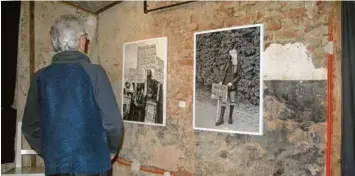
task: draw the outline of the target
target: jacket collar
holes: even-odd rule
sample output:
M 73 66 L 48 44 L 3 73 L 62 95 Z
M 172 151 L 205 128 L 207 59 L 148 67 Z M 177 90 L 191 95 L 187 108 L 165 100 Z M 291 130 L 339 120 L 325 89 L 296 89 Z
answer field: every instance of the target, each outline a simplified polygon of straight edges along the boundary
M 56 64 L 73 63 L 91 63 L 90 59 L 85 53 L 78 51 L 63 51 L 65 52 L 61 52 L 54 55 L 52 59 L 52 63 Z

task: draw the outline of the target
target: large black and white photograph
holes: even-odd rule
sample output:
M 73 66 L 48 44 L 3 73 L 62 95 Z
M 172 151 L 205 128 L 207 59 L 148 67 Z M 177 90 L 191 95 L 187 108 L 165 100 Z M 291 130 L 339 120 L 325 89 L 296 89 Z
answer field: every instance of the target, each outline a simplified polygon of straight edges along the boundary
M 167 37 L 157 38 L 127 43 L 124 44 L 123 49 L 123 75 L 122 100 L 123 104 L 122 108 L 123 120 L 127 122 L 154 125 L 165 126 L 166 122 L 166 107 L 167 73 Z
M 262 73 L 263 39 L 263 24 L 256 24 L 254 25 L 240 26 L 199 32 L 195 33 L 194 38 L 194 101 L 193 124 L 195 130 L 200 130 L 255 135 L 263 135 L 263 88 Z

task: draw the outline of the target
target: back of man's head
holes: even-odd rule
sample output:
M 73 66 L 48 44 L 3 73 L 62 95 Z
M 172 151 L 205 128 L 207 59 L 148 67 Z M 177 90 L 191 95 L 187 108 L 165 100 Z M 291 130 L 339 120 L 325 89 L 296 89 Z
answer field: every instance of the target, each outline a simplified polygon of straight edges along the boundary
M 50 33 L 52 43 L 53 47 L 56 52 L 69 51 L 73 51 L 78 50 L 81 36 L 85 35 L 85 31 L 84 24 L 83 20 L 73 15 L 62 15 L 55 20 L 54 23 L 51 28 Z

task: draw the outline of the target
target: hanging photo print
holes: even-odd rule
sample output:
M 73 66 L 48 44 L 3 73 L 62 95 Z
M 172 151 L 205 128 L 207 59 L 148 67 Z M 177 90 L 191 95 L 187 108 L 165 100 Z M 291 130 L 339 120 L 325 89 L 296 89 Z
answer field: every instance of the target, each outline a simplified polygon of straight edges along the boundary
M 257 135 L 262 135 L 262 125 L 263 121 L 262 104 L 263 95 L 262 82 L 262 71 L 261 66 L 263 46 L 263 25 L 257 23 L 256 25 L 242 26 L 199 32 L 195 33 L 194 39 L 195 43 L 194 52 L 195 50 L 194 79 L 194 110 L 193 121 L 194 129 L 211 131 Z
M 123 111 L 123 120 L 127 122 L 154 125 L 165 126 L 166 122 L 166 107 L 167 73 L 167 38 L 154 38 L 156 39 L 151 39 L 133 42 L 124 44 L 123 49 L 123 81 L 124 85 L 122 90 L 123 94 Z

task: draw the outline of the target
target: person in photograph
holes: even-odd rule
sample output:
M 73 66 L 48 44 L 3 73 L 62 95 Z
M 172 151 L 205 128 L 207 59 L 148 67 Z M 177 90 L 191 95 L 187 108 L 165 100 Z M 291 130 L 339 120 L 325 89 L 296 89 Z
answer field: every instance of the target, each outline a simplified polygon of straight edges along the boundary
M 143 86 L 139 86 L 138 88 L 137 86 L 137 93 L 135 98 L 134 101 L 135 108 L 136 108 L 134 116 L 135 117 L 135 121 L 142 122 L 144 122 L 145 114 L 145 103 L 144 92 L 144 88 Z
M 123 105 L 123 118 L 124 120 L 128 120 L 129 114 L 131 103 L 130 103 L 132 99 L 133 94 L 133 90 L 131 84 L 127 81 L 125 84 L 124 90 L 124 94 L 125 102 Z M 126 101 L 127 98 L 130 101 Z
M 163 108 L 164 100 L 163 96 L 164 98 L 163 91 L 164 91 L 163 88 L 163 84 L 161 84 L 159 83 L 158 91 L 158 95 L 157 112 L 155 122 L 156 123 L 158 124 L 162 124 L 163 122 Z
M 233 124 L 233 118 L 232 118 L 234 110 L 234 106 L 236 103 L 238 87 L 238 83 L 240 80 L 242 76 L 242 69 L 240 61 L 238 63 L 238 58 L 237 56 L 238 52 L 235 47 L 231 47 L 233 48 L 229 50 L 226 61 L 223 68 L 223 76 L 221 82 L 218 84 L 227 85 L 228 87 L 228 97 L 226 102 L 222 102 L 221 107 L 220 116 L 218 120 L 215 125 L 218 126 L 224 124 L 224 115 L 226 108 L 227 105 L 229 105 L 230 109 L 228 121 L 229 124 Z
M 133 121 L 137 121 L 136 120 L 135 116 L 136 106 L 134 102 L 136 98 L 137 94 L 137 83 L 133 83 L 133 90 L 130 103 L 130 106 L 128 118 L 127 120 Z
M 157 80 L 153 79 L 152 71 L 151 69 L 147 69 L 146 75 L 147 74 L 145 85 L 145 95 L 146 101 L 148 101 L 157 102 L 158 84 L 160 83 Z
M 145 92 L 145 101 L 148 102 L 152 102 L 156 104 L 155 111 L 155 119 L 154 123 L 158 123 L 161 124 L 163 119 L 162 115 L 163 105 L 163 87 L 161 83 L 153 78 L 152 70 L 148 68 L 147 72 L 147 76 L 145 84 L 146 91 Z
M 146 72 L 146 80 L 144 84 L 145 89 L 144 94 L 146 105 L 152 103 L 156 105 L 157 105 L 158 97 L 157 92 L 158 94 L 158 86 L 159 82 L 157 80 L 153 79 L 153 74 L 151 69 L 147 69 Z M 156 110 L 154 113 L 155 119 L 156 117 L 157 112 Z M 155 108 L 157 111 L 157 106 L 155 106 Z
M 131 95 L 133 93 L 133 89 L 130 83 L 128 81 L 125 83 L 124 94 L 127 95 Z

